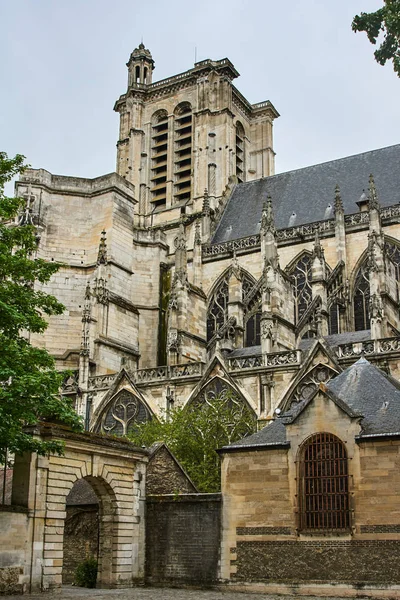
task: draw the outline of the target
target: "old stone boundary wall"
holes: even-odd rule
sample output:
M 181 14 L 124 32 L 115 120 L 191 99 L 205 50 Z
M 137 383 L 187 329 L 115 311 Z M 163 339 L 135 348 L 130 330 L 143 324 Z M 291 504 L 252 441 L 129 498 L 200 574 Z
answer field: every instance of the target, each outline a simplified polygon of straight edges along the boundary
M 210 585 L 218 581 L 219 567 L 221 520 L 221 494 L 187 494 L 185 495 L 170 495 L 148 496 L 146 503 L 146 544 L 145 577 L 147 584 L 185 584 Z
M 28 517 L 28 510 L 21 509 L 8 506 L 0 506 L 0 595 L 7 593 L 12 594 L 25 591 L 22 582 L 23 576 L 27 574 L 31 549 L 27 543 L 30 536 L 31 521 Z

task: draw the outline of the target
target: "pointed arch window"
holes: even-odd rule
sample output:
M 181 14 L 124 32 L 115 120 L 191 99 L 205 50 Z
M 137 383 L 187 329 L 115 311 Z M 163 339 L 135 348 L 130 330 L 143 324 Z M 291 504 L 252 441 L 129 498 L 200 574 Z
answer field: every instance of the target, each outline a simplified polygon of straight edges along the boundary
M 128 390 L 122 388 L 106 406 L 100 415 L 94 430 L 99 433 L 105 433 L 119 436 L 126 435 L 134 428 L 136 423 L 141 423 L 151 419 L 151 413 L 142 401 Z
M 390 241 L 385 241 L 385 250 L 386 254 L 394 265 L 395 269 L 395 275 L 396 281 L 400 282 L 400 247 L 396 244 Z
M 353 304 L 354 310 L 354 317 L 355 331 L 369 329 L 370 325 L 369 303 L 370 295 L 370 288 L 369 275 L 367 261 L 365 260 L 360 267 L 356 276 L 355 280 Z
M 299 483 L 300 515 L 299 529 L 305 531 L 310 530 L 325 531 L 350 530 L 349 482 L 347 453 L 344 443 L 331 433 L 317 433 L 305 441 L 300 451 L 300 459 L 299 463 L 300 471 Z
M 255 280 L 246 274 L 244 274 L 242 280 L 242 300 L 244 304 L 244 325 L 245 329 L 244 342 L 244 346 L 247 347 L 257 346 L 261 344 L 260 331 L 261 311 L 261 293 L 259 289 L 256 289 L 255 293 L 252 292 L 255 287 Z
M 216 333 L 226 322 L 228 318 L 228 309 L 229 291 L 228 274 L 222 280 L 212 294 L 210 298 L 207 313 L 207 342 L 209 342 Z
M 311 281 L 312 277 L 311 266 L 311 256 L 308 254 L 303 254 L 295 264 L 290 268 L 289 273 L 293 279 L 294 303 L 294 322 L 297 324 L 307 309 L 312 300 L 312 294 Z

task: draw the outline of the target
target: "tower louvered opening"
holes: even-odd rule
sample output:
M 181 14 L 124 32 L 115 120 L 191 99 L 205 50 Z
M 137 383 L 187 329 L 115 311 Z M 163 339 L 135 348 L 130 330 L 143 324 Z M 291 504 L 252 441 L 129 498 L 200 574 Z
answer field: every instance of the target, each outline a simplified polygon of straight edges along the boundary
M 166 111 L 161 111 L 153 117 L 152 132 L 151 155 L 152 160 L 151 183 L 151 191 L 152 197 L 151 201 L 156 208 L 163 208 L 166 206 L 167 186 L 168 146 L 168 117 Z
M 175 149 L 174 172 L 174 198 L 175 202 L 187 201 L 191 199 L 192 177 L 192 109 L 190 104 L 186 103 L 177 108 L 175 114 Z

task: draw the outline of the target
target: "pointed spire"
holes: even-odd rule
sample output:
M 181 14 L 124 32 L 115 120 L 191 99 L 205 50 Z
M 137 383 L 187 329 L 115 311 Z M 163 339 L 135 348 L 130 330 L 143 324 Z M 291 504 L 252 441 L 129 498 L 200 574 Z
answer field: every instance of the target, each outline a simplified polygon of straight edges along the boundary
M 205 188 L 204 193 L 203 201 L 203 205 L 202 209 L 203 215 L 208 216 L 210 215 L 210 204 L 208 192 L 207 188 Z
M 97 265 L 103 264 L 106 265 L 107 263 L 107 249 L 106 236 L 106 232 L 104 229 L 101 234 L 98 253 L 97 261 Z
M 380 206 L 377 194 L 376 186 L 375 185 L 374 178 L 372 174 L 370 174 L 369 179 L 368 193 L 369 205 L 369 209 L 370 211 L 374 209 L 379 211 Z
M 314 247 L 313 245 L 312 257 L 314 258 L 316 257 L 323 261 L 324 258 L 324 251 L 321 245 L 319 235 L 319 233 L 318 226 L 315 230 Z
M 267 201 L 263 205 L 262 215 L 261 222 L 261 226 L 260 230 L 264 233 L 269 232 L 273 233 L 275 235 L 276 230 L 275 227 L 271 196 L 268 194 Z
M 343 202 L 341 196 L 339 185 L 337 184 L 335 188 L 335 196 L 334 209 L 335 215 L 339 213 L 343 213 L 344 211 Z

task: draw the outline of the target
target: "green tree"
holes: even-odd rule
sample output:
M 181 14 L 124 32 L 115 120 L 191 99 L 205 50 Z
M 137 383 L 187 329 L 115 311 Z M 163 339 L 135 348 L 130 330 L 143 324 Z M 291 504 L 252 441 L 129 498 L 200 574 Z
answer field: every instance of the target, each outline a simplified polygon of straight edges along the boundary
M 129 435 L 131 441 L 140 446 L 150 446 L 157 441 L 162 441 L 166 443 L 201 492 L 216 492 L 220 490 L 220 461 L 216 449 L 234 442 L 256 430 L 256 422 L 255 415 L 248 406 L 231 394 L 224 393 L 214 398 L 205 397 L 203 402 L 193 403 L 182 408 L 173 409 L 159 419 L 154 419 L 138 425 Z
M 57 442 L 46 442 L 35 439 L 24 430 L 25 425 L 34 425 L 41 419 L 55 418 L 75 427 L 80 427 L 80 420 L 68 401 L 60 396 L 59 391 L 64 376 L 56 371 L 53 359 L 46 350 L 32 346 L 29 341 L 30 333 L 42 333 L 47 327 L 46 316 L 61 314 L 64 308 L 55 298 L 40 289 L 58 269 L 59 265 L 36 257 L 37 243 L 34 226 L 29 223 L 30 219 L 22 219 L 18 225 L 17 219 L 24 209 L 24 200 L 20 198 L 9 198 L 4 195 L 4 185 L 24 169 L 24 156 L 18 155 L 10 159 L 4 152 L 0 152 L 0 360 L 0 463 L 4 463 L 7 450 L 11 453 L 20 453 L 26 451 L 35 451 L 39 453 L 62 452 L 62 444 Z
M 400 78 L 400 0 L 384 0 L 384 6 L 375 12 L 369 13 L 362 13 L 354 17 L 352 24 L 353 31 L 358 32 L 362 31 L 366 32 L 369 40 L 372 44 L 376 44 L 379 36 L 383 33 L 383 38 L 378 49 L 374 53 L 375 58 L 378 63 L 383 65 L 389 60 L 393 60 L 393 68 Z

